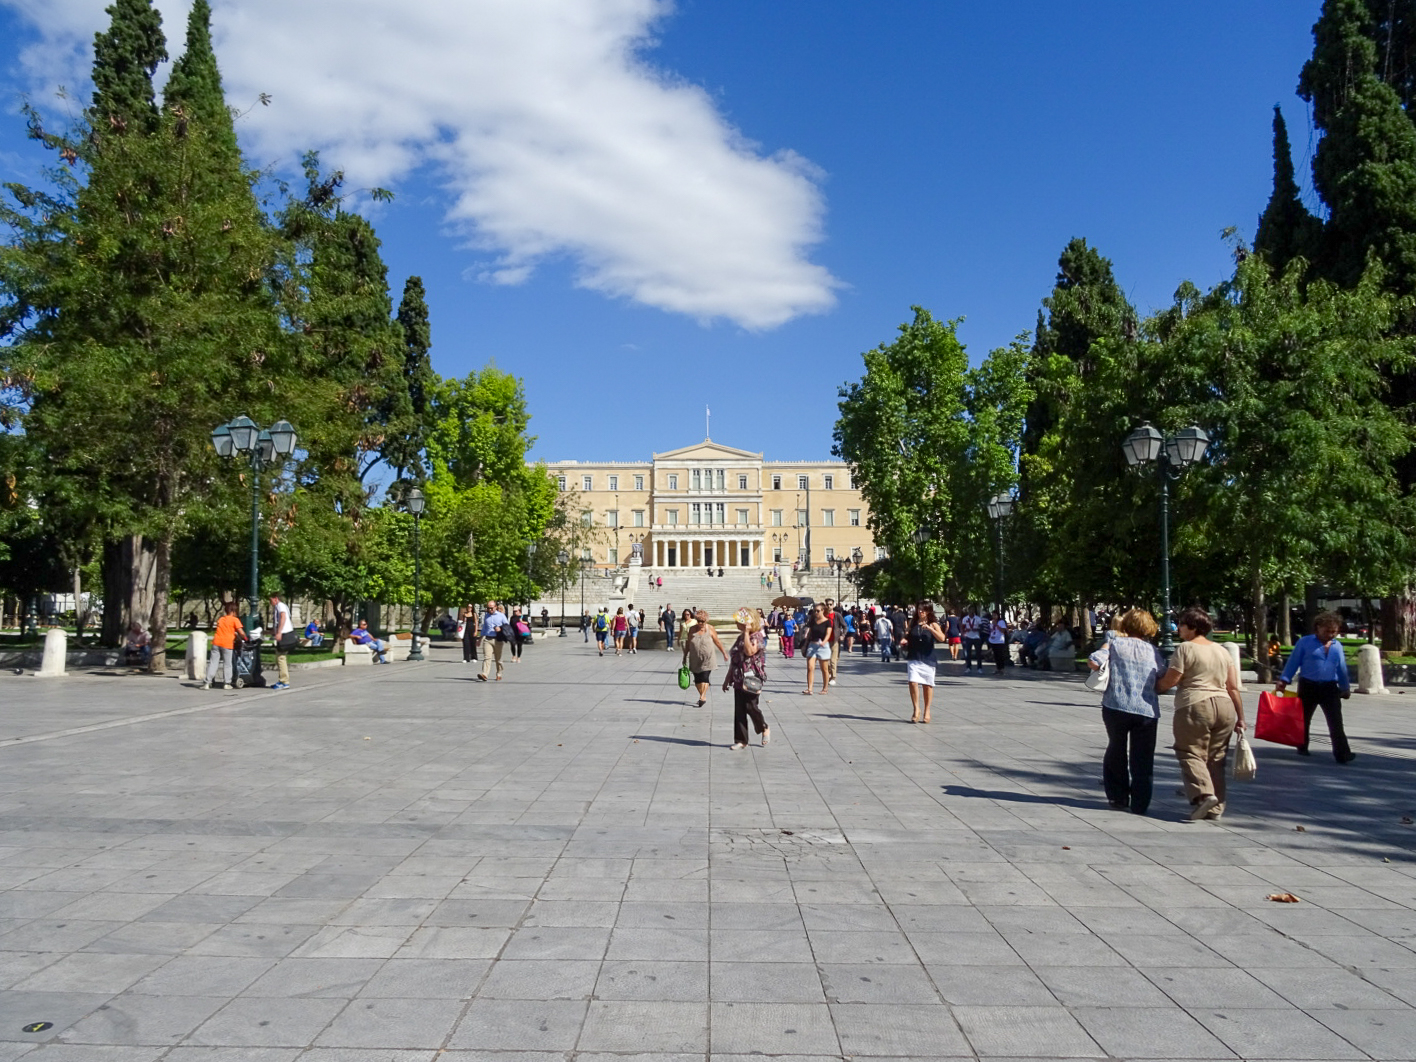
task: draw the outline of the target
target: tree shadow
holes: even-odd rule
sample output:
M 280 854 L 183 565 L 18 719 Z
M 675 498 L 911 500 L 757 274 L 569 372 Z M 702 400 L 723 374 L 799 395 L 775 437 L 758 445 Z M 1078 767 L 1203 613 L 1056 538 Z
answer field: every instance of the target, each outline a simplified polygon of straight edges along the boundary
M 641 735 L 630 735 L 633 740 L 658 742 L 663 743 L 672 743 L 690 746 L 707 747 L 713 747 L 714 743 L 703 740 L 639 734 Z

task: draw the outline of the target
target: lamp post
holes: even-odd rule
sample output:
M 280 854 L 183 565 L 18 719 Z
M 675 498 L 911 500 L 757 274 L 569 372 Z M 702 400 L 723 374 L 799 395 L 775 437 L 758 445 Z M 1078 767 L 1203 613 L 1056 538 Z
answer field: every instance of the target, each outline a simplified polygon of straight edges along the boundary
M 567 637 L 564 620 L 565 590 L 565 574 L 569 559 L 569 553 L 564 550 L 560 550 L 557 555 L 557 560 L 560 567 L 561 598 L 559 638 Z
M 244 414 L 212 430 L 211 439 L 219 457 L 228 458 L 238 455 L 246 456 L 252 473 L 252 487 L 249 588 L 250 613 L 247 619 L 247 631 L 259 625 L 259 505 L 261 473 L 293 454 L 296 442 L 296 432 L 289 422 L 280 419 L 264 431 Z
M 583 622 L 584 616 L 586 611 L 585 606 L 585 580 L 587 564 L 587 559 L 582 551 L 582 556 L 579 564 L 582 614 L 580 622 Z
M 1010 493 L 1005 492 L 994 495 L 987 503 L 987 511 L 995 526 L 996 556 L 995 597 L 999 619 L 1004 611 L 1003 576 L 1002 522 L 1013 512 L 1015 501 Z
M 424 657 L 421 650 L 420 631 L 420 519 L 426 507 L 426 499 L 420 488 L 415 486 L 408 491 L 405 500 L 405 507 L 414 517 L 414 536 L 415 570 L 412 644 L 408 661 L 422 661 Z
M 1210 441 L 1206 431 L 1196 426 L 1187 427 L 1168 438 L 1147 422 L 1130 434 L 1123 443 L 1123 449 L 1128 465 L 1134 467 L 1155 462 L 1161 490 L 1161 555 L 1163 602 L 1163 613 L 1161 651 L 1169 658 L 1175 647 L 1172 636 L 1169 531 L 1169 482 L 1179 476 L 1180 471 L 1203 458 Z
M 534 560 L 538 545 L 537 541 L 533 540 L 528 542 L 526 547 L 527 559 L 527 567 L 528 587 L 532 578 Z M 530 599 L 528 594 L 527 605 L 527 618 L 529 627 Z

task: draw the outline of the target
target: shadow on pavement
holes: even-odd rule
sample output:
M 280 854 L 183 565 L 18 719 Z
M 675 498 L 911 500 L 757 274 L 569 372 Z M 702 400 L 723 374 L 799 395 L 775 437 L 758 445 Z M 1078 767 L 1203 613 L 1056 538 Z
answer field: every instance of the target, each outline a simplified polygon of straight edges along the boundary
M 1045 796 L 1023 792 L 987 790 L 956 784 L 945 784 L 940 787 L 947 795 L 981 799 L 1051 805 L 1087 809 L 1099 809 L 1105 807 L 1105 800 L 1088 800 L 1063 797 Z
M 857 715 L 842 713 L 815 713 L 819 718 L 844 719 L 864 721 L 874 721 L 895 723 L 904 721 L 896 717 L 884 717 Z
M 652 741 L 664 743 L 672 743 L 690 746 L 713 747 L 714 743 L 702 740 L 638 734 L 639 735 L 631 735 L 632 739 L 642 741 Z

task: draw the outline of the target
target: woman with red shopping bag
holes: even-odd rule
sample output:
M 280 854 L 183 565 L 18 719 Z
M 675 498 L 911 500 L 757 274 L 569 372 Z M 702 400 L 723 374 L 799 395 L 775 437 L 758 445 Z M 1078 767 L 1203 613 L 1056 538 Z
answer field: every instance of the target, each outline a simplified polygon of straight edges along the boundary
M 1346 764 L 1357 757 L 1351 750 L 1345 734 L 1342 713 L 1342 701 L 1350 697 L 1350 680 L 1343 647 L 1336 637 L 1341 621 L 1334 613 L 1324 612 L 1314 620 L 1314 634 L 1306 635 L 1297 642 L 1281 677 L 1276 684 L 1276 690 L 1283 692 L 1296 673 L 1298 677 L 1298 694 L 1303 706 L 1303 742 L 1297 749 L 1299 755 L 1309 756 L 1308 738 L 1312 718 L 1318 707 L 1322 708 L 1329 730 L 1333 753 L 1338 763 Z

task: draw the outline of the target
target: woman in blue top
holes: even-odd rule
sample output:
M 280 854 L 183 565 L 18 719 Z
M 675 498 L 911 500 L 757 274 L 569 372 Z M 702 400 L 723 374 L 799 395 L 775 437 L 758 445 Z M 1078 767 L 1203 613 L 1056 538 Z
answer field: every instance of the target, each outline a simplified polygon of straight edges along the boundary
M 779 642 L 781 652 L 785 658 L 794 658 L 794 642 L 797 626 L 797 622 L 790 613 L 783 613 L 781 624 L 781 634 Z
M 1145 815 L 1152 797 L 1154 755 L 1160 712 L 1155 682 L 1168 670 L 1165 659 L 1151 641 L 1159 629 L 1151 613 L 1141 609 L 1130 609 L 1119 620 L 1118 629 L 1107 632 L 1105 645 L 1088 658 L 1092 670 L 1108 667 L 1107 686 L 1102 699 L 1102 714 L 1109 741 L 1103 760 L 1104 785 L 1110 808 Z
M 844 614 L 842 618 L 844 637 L 842 652 L 846 654 L 850 654 L 856 633 L 855 619 L 851 611 L 847 610 Z
M 1282 692 L 1298 674 L 1298 694 L 1303 703 L 1304 721 L 1304 742 L 1297 750 L 1299 755 L 1309 756 L 1308 737 L 1311 720 L 1317 708 L 1322 707 L 1329 729 L 1333 753 L 1339 763 L 1348 763 L 1355 758 L 1345 734 L 1342 713 L 1342 701 L 1350 697 L 1350 681 L 1343 647 L 1336 637 L 1341 620 L 1329 611 L 1315 617 L 1314 634 L 1303 636 L 1296 644 L 1276 688 Z

